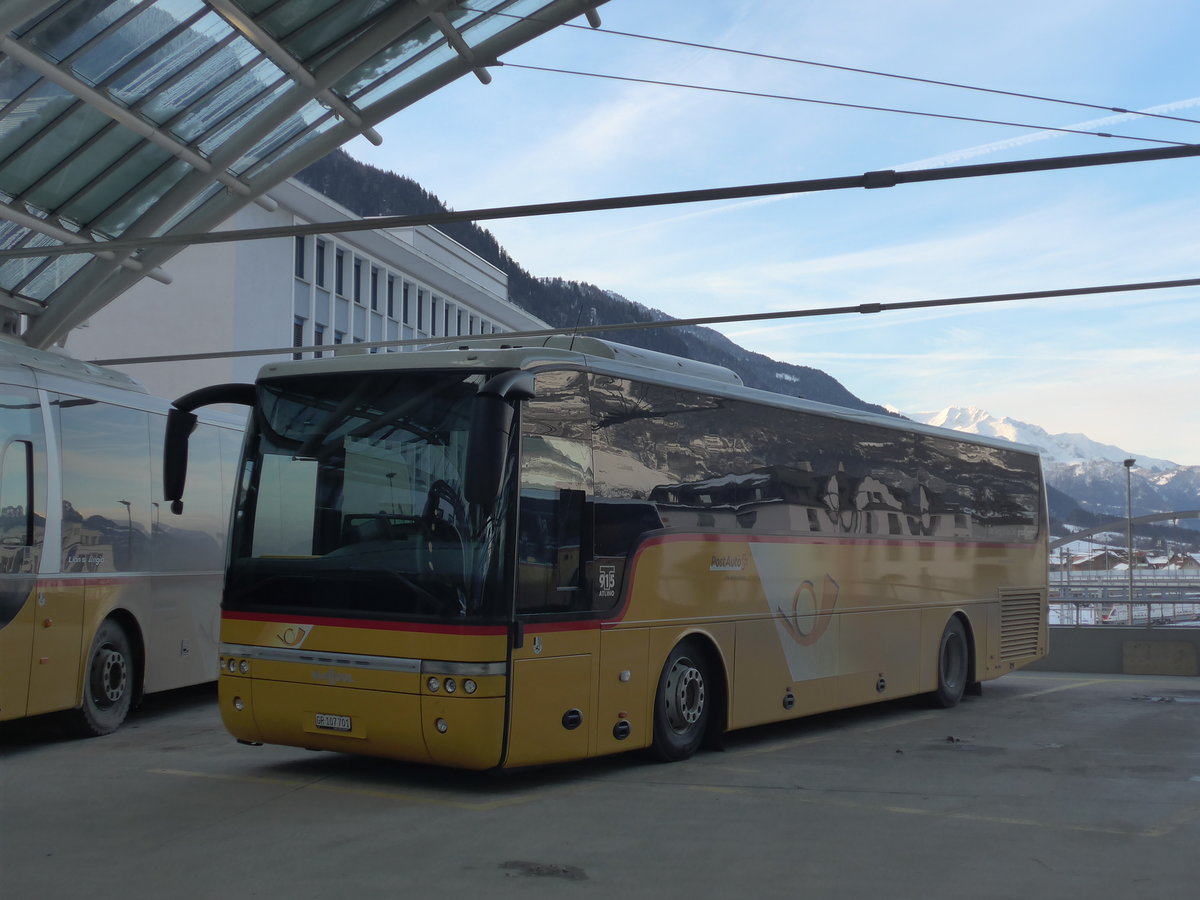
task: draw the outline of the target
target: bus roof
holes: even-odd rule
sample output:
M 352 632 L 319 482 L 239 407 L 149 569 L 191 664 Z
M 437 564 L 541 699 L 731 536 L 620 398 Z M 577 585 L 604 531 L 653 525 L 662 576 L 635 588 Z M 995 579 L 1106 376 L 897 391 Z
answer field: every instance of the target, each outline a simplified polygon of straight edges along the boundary
M 21 342 L 0 338 L 0 368 L 21 367 L 44 374 L 55 375 L 99 385 L 104 385 L 132 392 L 146 394 L 146 389 L 141 383 L 119 371 L 85 362 L 60 352 L 32 348 Z
M 564 334 L 524 338 L 497 336 L 467 336 L 432 343 L 417 350 L 400 353 L 374 353 L 341 346 L 334 357 L 269 363 L 260 370 L 258 380 L 307 375 L 441 369 L 537 369 L 549 367 L 581 368 L 607 375 L 625 376 L 673 387 L 688 388 L 766 405 L 799 410 L 869 425 L 938 436 L 964 442 L 1037 455 L 1039 451 L 1033 446 L 926 425 L 909 419 L 813 401 L 745 386 L 738 374 L 727 368 L 586 336 Z

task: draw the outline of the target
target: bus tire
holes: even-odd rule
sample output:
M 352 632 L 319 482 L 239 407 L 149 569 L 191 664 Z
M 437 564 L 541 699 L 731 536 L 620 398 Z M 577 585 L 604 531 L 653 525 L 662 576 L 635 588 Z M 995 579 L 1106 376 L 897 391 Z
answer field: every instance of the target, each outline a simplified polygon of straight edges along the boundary
M 970 667 L 970 656 L 967 632 L 962 620 L 957 616 L 952 616 L 946 626 L 940 639 L 937 660 L 938 684 L 932 698 L 936 705 L 943 708 L 954 707 L 960 702 L 971 678 Z
M 699 747 L 705 737 L 715 696 L 708 657 L 702 646 L 694 641 L 683 641 L 672 650 L 661 673 L 655 699 L 652 748 L 656 756 L 663 761 L 677 761 L 689 758 Z
M 82 705 L 68 713 L 69 728 L 78 736 L 88 737 L 105 735 L 117 730 L 124 721 L 131 707 L 137 683 L 136 670 L 130 639 L 120 623 L 110 618 L 101 623 L 93 640 L 85 665 Z

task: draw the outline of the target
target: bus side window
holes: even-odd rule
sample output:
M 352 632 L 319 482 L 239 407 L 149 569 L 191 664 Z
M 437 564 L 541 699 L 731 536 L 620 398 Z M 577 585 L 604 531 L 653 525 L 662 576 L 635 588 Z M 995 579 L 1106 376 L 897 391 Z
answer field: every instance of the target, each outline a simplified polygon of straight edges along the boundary
M 588 612 L 592 606 L 587 569 L 592 557 L 591 498 L 593 486 L 590 421 L 585 378 L 580 372 L 554 371 L 538 374 L 536 399 L 526 402 L 522 414 L 522 445 L 520 507 L 518 522 L 518 613 Z
M 149 571 L 150 565 L 151 510 L 150 433 L 148 412 L 60 394 L 53 402 L 60 422 L 62 441 L 62 563 L 64 572 Z
M 587 507 L 585 494 L 582 490 L 561 489 L 541 496 L 523 493 L 518 529 L 518 563 L 521 576 L 517 611 L 534 612 L 561 612 L 588 609 L 590 605 L 583 576 L 584 546 L 583 524 Z
M 198 423 L 189 440 L 187 495 L 183 513 L 177 516 L 166 511 L 158 496 L 162 481 L 161 466 L 163 448 L 165 417 L 154 414 L 151 419 L 151 484 L 156 489 L 151 504 L 151 526 L 152 566 L 154 571 L 200 571 L 220 569 L 223 565 L 223 550 L 227 525 L 218 427 L 207 423 Z
M 0 463 L 0 551 L 0 571 L 9 572 L 20 571 L 20 560 L 24 560 L 23 548 L 31 546 L 34 542 L 33 527 L 33 472 L 32 468 L 33 450 L 29 441 L 14 440 L 5 445 Z

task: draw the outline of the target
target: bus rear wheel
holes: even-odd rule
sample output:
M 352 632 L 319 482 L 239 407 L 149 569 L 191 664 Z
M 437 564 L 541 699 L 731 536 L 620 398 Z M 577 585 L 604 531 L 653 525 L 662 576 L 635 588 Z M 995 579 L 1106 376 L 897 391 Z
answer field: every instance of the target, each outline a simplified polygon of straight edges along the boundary
M 960 618 L 953 616 L 947 624 L 940 641 L 937 660 L 938 676 L 938 685 L 933 697 L 936 705 L 945 708 L 956 706 L 964 695 L 970 676 L 970 658 L 966 628 Z
M 130 640 L 123 627 L 115 620 L 107 619 L 98 628 L 86 661 L 82 706 L 69 712 L 69 726 L 76 735 L 87 737 L 109 734 L 119 728 L 130 710 L 136 683 L 136 674 Z
M 676 761 L 688 758 L 696 751 L 705 737 L 714 697 L 706 654 L 697 643 L 685 641 L 676 646 L 668 658 L 661 673 L 655 701 L 654 718 L 653 751 L 662 761 Z

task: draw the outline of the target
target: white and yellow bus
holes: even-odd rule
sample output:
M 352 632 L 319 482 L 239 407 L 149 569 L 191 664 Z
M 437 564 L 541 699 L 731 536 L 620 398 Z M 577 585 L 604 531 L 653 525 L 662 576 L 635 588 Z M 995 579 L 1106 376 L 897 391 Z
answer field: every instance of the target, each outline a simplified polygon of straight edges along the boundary
M 4 341 L 0 346 L 0 721 L 61 711 L 71 731 L 87 736 L 115 731 L 142 694 L 216 680 L 219 607 L 229 503 L 241 436 L 241 423 L 229 417 L 213 417 L 197 430 L 191 446 L 192 473 L 198 478 L 187 516 L 173 520 L 162 507 L 159 470 L 168 405 L 122 374 Z
M 685 758 L 724 731 L 920 693 L 950 707 L 969 689 L 1039 658 L 1047 642 L 1047 542 L 1040 458 L 1027 448 L 750 389 L 728 370 L 587 338 L 534 340 L 491 338 L 400 354 L 373 354 L 267 365 L 249 398 L 243 385 L 212 389 L 206 400 L 246 398 L 254 405 L 240 473 L 222 612 L 220 706 L 224 723 L 237 740 L 357 753 L 473 769 L 528 766 L 647 747 L 668 761 Z M 185 418 L 197 404 L 193 397 L 174 414 Z

